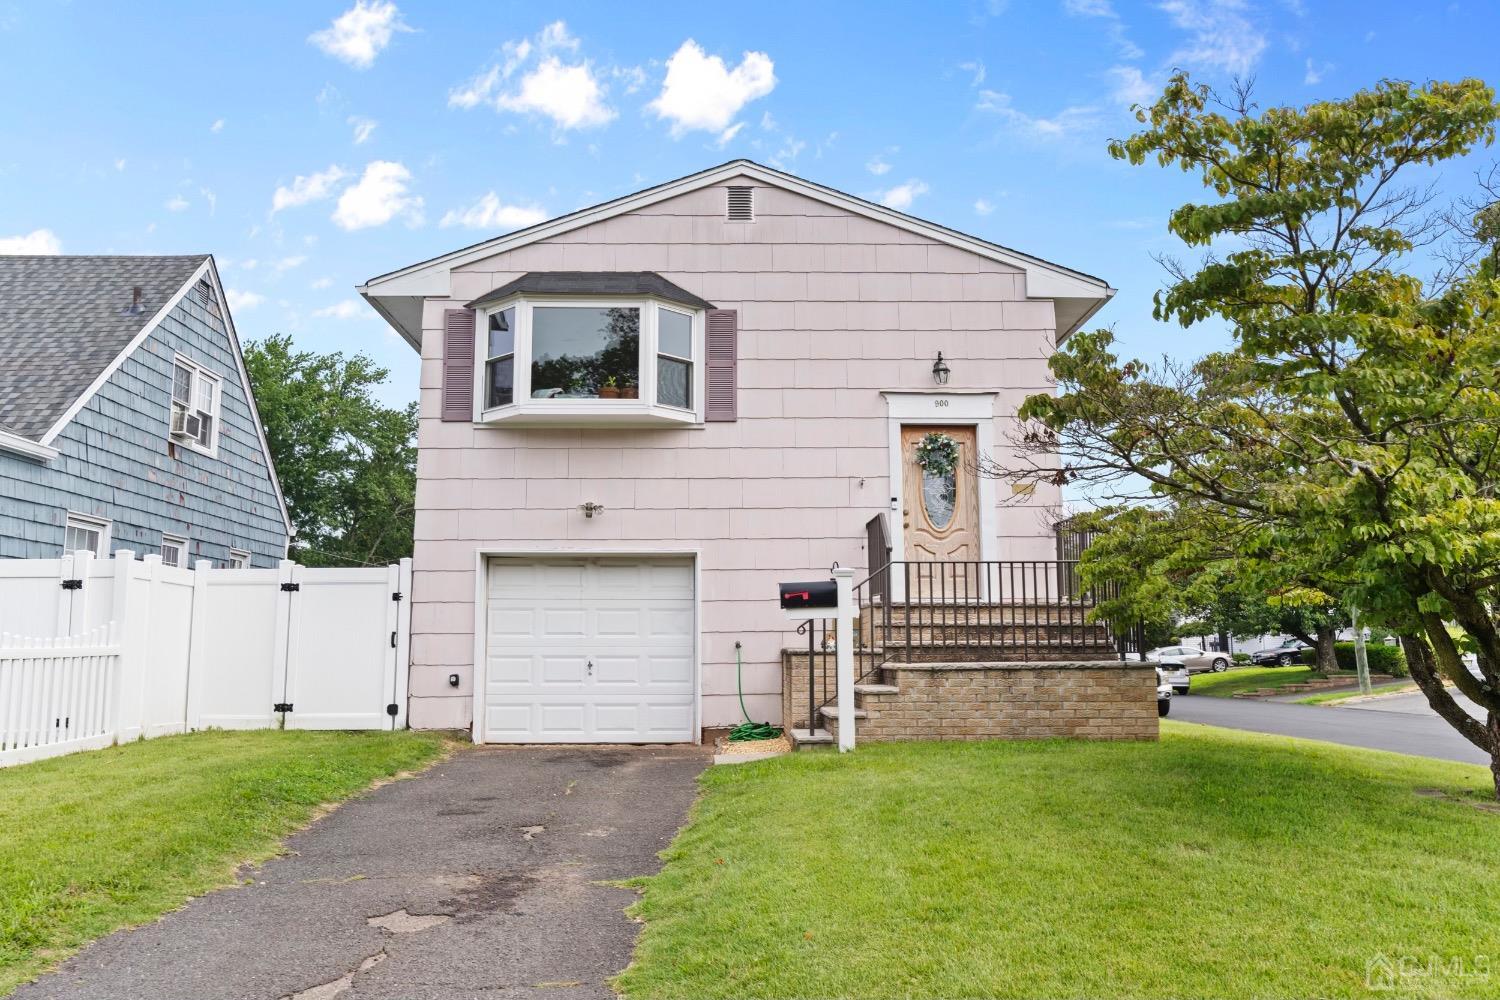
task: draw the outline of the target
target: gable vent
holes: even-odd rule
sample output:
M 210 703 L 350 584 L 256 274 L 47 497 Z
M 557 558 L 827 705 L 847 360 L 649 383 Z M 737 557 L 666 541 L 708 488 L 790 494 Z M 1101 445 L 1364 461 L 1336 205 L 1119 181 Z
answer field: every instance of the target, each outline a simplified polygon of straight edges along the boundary
M 754 188 L 747 186 L 728 186 L 727 191 L 727 220 L 735 222 L 754 222 Z

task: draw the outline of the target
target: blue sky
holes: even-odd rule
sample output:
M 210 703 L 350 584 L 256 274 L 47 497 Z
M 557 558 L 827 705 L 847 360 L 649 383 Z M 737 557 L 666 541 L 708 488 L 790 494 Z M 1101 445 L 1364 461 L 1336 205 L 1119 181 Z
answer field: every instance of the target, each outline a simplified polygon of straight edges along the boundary
M 1253 73 L 1262 106 L 1342 96 L 1382 78 L 1500 77 L 1500 7 L 1488 2 L 1320 4 L 1310 0 L 1061 0 L 1057 2 L 658 4 L 419 3 L 380 0 L 239 4 L 0 3 L 0 250 L 137 253 L 215 252 L 244 338 L 284 331 L 308 349 L 365 351 L 392 368 L 391 400 L 415 396 L 415 357 L 352 292 L 366 277 L 735 157 L 748 157 L 1108 279 L 1121 293 L 1101 315 L 1135 354 L 1196 355 L 1221 343 L 1222 331 L 1158 326 L 1150 320 L 1150 298 L 1162 281 L 1153 253 L 1174 251 L 1165 213 L 1201 190 L 1181 172 L 1111 162 L 1103 143 L 1133 130 L 1128 109 L 1177 65 L 1216 85 Z M 1471 171 L 1452 167 L 1445 183 L 1460 185 Z

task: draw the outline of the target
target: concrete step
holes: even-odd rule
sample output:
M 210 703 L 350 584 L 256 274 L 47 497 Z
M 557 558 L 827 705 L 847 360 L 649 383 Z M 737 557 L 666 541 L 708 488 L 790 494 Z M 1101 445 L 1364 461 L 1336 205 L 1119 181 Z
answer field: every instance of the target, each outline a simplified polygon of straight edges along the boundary
M 853 686 L 856 696 L 887 696 L 899 694 L 899 687 L 892 685 L 873 683 L 858 683 Z
M 819 710 L 821 715 L 826 718 L 835 722 L 841 718 L 839 710 L 836 705 L 823 706 Z M 867 718 L 868 715 L 867 711 L 861 708 L 855 708 L 852 714 L 855 720 Z
M 791 729 L 788 733 L 795 748 L 829 746 L 834 744 L 835 737 L 829 730 L 819 728 L 814 730 L 802 729 Z

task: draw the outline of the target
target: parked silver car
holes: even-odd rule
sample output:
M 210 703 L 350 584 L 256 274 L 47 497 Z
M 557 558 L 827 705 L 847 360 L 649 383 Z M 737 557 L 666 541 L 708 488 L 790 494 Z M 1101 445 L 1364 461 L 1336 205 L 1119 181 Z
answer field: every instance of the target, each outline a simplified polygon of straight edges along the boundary
M 1227 669 L 1231 661 L 1228 653 L 1206 651 L 1197 647 L 1181 645 L 1154 648 L 1146 653 L 1146 659 L 1155 661 L 1172 660 L 1184 665 L 1189 673 L 1210 672 L 1221 672 Z

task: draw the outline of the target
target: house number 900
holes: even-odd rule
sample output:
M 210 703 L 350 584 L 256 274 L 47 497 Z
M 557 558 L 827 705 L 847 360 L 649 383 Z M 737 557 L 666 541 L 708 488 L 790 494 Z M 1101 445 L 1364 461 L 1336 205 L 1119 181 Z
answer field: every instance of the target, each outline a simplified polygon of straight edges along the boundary
M 934 400 L 934 406 L 940 408 L 949 406 L 949 400 L 945 398 L 938 398 Z

